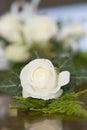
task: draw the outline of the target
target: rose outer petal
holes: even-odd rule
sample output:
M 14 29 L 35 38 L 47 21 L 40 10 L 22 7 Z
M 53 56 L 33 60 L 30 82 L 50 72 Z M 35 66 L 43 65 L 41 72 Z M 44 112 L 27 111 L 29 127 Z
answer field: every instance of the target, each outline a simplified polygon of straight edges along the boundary
M 56 93 L 52 94 L 51 92 L 51 95 L 46 96 L 42 95 L 38 95 L 37 97 L 37 95 L 33 95 L 31 96 L 31 94 L 30 94 L 23 89 L 22 92 L 22 94 L 24 98 L 33 97 L 34 98 L 46 100 L 53 99 L 55 99 L 59 97 L 63 94 L 63 90 L 61 89 Z M 30 96 L 29 96 L 29 95 L 30 95 Z
M 23 88 L 22 93 L 22 94 L 24 98 L 28 98 L 29 97 L 29 93 L 27 93 Z
M 59 83 L 58 84 L 60 87 L 65 85 L 69 83 L 70 79 L 70 72 L 68 71 L 63 71 L 59 73 L 59 82 L 58 80 Z

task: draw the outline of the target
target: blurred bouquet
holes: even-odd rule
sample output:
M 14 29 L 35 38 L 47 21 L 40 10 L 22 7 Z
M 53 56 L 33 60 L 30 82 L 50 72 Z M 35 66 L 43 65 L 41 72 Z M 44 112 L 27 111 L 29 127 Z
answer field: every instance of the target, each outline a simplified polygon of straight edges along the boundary
M 48 15 L 44 14 L 39 14 L 35 12 L 35 5 L 39 5 L 35 2 L 39 3 L 39 0 L 36 1 L 34 0 L 30 3 L 32 4 L 24 3 L 22 3 L 23 8 L 19 8 L 18 3 L 15 3 L 13 4 L 10 12 L 1 16 L 0 19 L 0 40 L 4 42 L 3 48 L 5 53 L 6 60 L 15 63 L 21 63 L 25 62 L 31 58 L 33 49 L 34 50 L 40 50 L 44 52 L 49 52 L 58 55 L 64 54 L 65 56 L 70 50 L 70 53 L 74 53 L 77 52 L 78 48 L 76 41 L 80 39 L 84 34 L 84 28 L 79 24 L 75 24 L 63 27 L 62 25 L 61 29 L 57 24 L 57 23 L 51 20 Z M 18 8 L 23 10 L 22 11 L 18 10 Z M 0 57 L 0 61 L 1 63 L 1 59 Z
M 20 62 L 25 61 L 30 58 L 30 50 L 36 46 L 43 48 L 48 47 L 48 43 L 52 37 L 53 38 L 57 33 L 57 28 L 56 24 L 51 21 L 48 16 L 44 15 L 37 15 L 33 16 L 26 21 L 22 23 L 22 21 L 18 21 L 16 18 L 11 15 L 7 14 L 7 15 L 1 17 L 0 24 L 0 33 L 1 39 L 4 39 L 4 41 L 8 41 L 6 43 L 8 42 L 9 43 L 5 45 L 5 49 L 7 57 L 10 61 L 16 62 Z
M 85 31 L 83 27 L 80 23 L 76 23 L 74 24 L 68 25 L 64 27 L 62 27 L 59 34 L 57 38 L 58 41 L 62 41 L 63 45 L 63 46 L 67 48 L 67 47 L 71 48 L 74 52 L 78 50 L 78 46 L 76 42 L 82 38 L 85 34 Z

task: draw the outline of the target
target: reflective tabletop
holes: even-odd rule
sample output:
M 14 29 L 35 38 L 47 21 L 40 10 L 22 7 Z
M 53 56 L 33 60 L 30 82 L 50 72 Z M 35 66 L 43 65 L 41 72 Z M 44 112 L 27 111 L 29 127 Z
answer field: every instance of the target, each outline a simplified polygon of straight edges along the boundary
M 52 130 L 74 130 L 72 129 L 77 130 L 87 130 L 87 119 L 85 118 L 74 117 L 73 115 L 73 117 L 69 117 L 65 115 L 47 115 L 35 112 L 31 112 L 31 111 L 28 112 L 15 109 L 10 109 L 8 108 L 8 104 L 13 101 L 9 96 L 1 94 L 0 97 L 0 130 L 49 130 L 47 129 Z M 85 105 L 85 109 L 87 110 L 87 95 L 83 95 L 79 98 L 83 101 L 84 101 Z M 87 84 L 84 84 L 80 86 L 76 89 L 78 90 L 82 90 L 86 88 L 87 86 Z

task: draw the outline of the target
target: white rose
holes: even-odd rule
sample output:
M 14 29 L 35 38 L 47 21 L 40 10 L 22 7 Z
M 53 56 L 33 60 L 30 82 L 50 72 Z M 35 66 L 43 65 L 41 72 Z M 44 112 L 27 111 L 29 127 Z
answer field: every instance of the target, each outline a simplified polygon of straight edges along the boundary
M 59 40 L 66 40 L 68 38 L 72 38 L 73 40 L 77 40 L 82 37 L 85 33 L 85 31 L 83 26 L 79 24 L 72 24 L 74 25 L 70 25 L 63 27 L 61 31 L 60 30 L 60 35 L 59 33 L 57 37 L 58 39 Z
M 57 98 L 63 93 L 63 89 L 62 91 L 61 87 L 69 83 L 70 79 L 70 73 L 67 71 L 60 72 L 58 75 L 55 69 L 55 68 L 51 62 L 52 61 L 50 61 L 46 59 L 37 59 L 32 61 L 23 68 L 20 75 L 21 83 L 21 84 L 23 88 L 23 97 L 25 98 L 30 97 L 42 99 L 46 100 L 50 99 Z
M 25 46 L 22 46 L 14 44 L 13 45 L 9 45 L 6 49 L 6 55 L 8 59 L 9 60 L 13 62 L 22 62 L 26 61 L 30 58 L 30 54 L 27 49 L 29 49 Z
M 48 16 L 44 15 L 38 15 L 34 16 L 26 22 L 25 26 L 24 31 L 25 38 L 28 44 L 29 43 L 31 46 L 33 42 L 37 43 L 42 46 L 45 46 L 43 45 L 47 43 L 45 42 L 47 42 L 53 37 L 57 34 L 57 27 L 56 25 Z
M 0 18 L 0 36 L 1 36 L 7 40 L 7 41 L 11 42 L 15 42 L 20 43 L 22 41 L 20 33 L 22 29 L 22 26 L 20 25 L 15 17 L 9 14 L 7 14 L 3 16 Z

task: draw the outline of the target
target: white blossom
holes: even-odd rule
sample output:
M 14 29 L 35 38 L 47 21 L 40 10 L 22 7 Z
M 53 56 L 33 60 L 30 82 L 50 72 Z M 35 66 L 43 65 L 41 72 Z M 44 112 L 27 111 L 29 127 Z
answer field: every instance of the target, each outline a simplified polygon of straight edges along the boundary
M 6 14 L 4 15 L 0 18 L 0 36 L 4 38 L 6 40 L 10 42 L 19 43 L 22 41 L 21 36 L 22 27 L 20 23 L 19 25 L 19 21 L 16 19 L 17 18 L 10 14 Z
M 61 88 L 63 86 L 69 83 L 70 79 L 70 73 L 67 71 L 63 71 L 59 73 L 56 72 L 55 68 L 51 62 L 47 59 L 36 59 L 32 61 L 23 68 L 20 75 L 21 84 L 23 89 L 22 92 L 24 98 L 30 97 L 42 99 L 46 100 L 60 97 L 62 95 L 63 91 Z
M 72 25 L 68 25 L 64 27 L 60 30 L 60 32 L 57 36 L 58 41 L 59 40 L 63 40 L 62 41 L 67 39 L 67 38 L 71 39 L 70 38 L 74 40 L 77 40 L 81 38 L 85 33 L 84 27 L 80 24 L 70 24 Z
M 22 62 L 26 61 L 30 58 L 30 54 L 27 49 L 28 49 L 27 46 L 24 46 L 12 44 L 12 45 L 7 46 L 6 51 L 6 55 L 9 61 L 16 62 Z
M 26 22 L 24 30 L 24 33 L 26 41 L 31 47 L 32 45 L 32 43 L 37 43 L 41 46 L 46 46 L 46 43 L 52 38 L 56 35 L 58 30 L 57 31 L 57 27 L 56 25 L 48 16 L 44 15 L 36 15 L 34 16 Z

